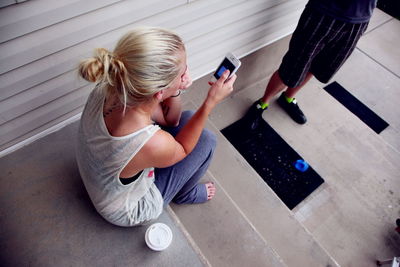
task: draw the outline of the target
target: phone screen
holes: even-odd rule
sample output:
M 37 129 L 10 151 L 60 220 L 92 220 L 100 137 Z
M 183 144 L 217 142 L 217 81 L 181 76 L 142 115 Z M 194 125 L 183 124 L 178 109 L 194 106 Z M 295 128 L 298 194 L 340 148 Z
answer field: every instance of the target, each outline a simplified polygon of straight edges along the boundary
M 219 79 L 223 73 L 224 71 L 228 69 L 230 72 L 231 74 L 234 71 L 235 67 L 226 57 L 217 69 L 214 74 L 214 77 L 217 79 Z

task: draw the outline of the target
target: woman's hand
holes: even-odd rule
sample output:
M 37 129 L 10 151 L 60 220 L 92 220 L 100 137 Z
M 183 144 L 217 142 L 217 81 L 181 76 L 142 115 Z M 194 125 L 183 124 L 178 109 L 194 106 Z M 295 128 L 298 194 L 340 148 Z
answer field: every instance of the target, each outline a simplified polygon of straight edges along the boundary
M 208 95 L 204 103 L 212 108 L 219 103 L 233 91 L 233 85 L 237 77 L 238 76 L 234 75 L 228 79 L 230 71 L 228 70 L 227 69 L 215 83 L 209 83 L 211 86 L 209 90 Z

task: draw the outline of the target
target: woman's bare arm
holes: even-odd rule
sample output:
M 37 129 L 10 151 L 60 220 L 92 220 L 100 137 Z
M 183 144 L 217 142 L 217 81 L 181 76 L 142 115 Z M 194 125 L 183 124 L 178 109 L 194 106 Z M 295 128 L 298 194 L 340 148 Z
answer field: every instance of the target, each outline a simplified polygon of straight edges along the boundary
M 133 165 L 128 165 L 126 168 L 127 173 L 135 173 L 140 170 L 149 167 L 164 168 L 175 164 L 185 158 L 194 148 L 198 141 L 206 122 L 208 116 L 216 105 L 232 92 L 236 76 L 234 75 L 228 81 L 229 71 L 226 71 L 217 82 L 213 84 L 209 90 L 207 97 L 199 109 L 195 113 L 185 126 L 183 127 L 175 138 L 167 132 L 162 130 L 156 132 L 152 138 L 148 141 L 135 157 L 135 161 Z
M 172 165 L 178 162 L 187 156 L 194 148 L 197 143 L 209 115 L 215 106 L 233 91 L 233 85 L 236 79 L 236 74 L 228 80 L 229 71 L 226 71 L 217 82 L 212 85 L 204 102 L 184 127 L 180 131 L 174 139 L 172 136 L 168 137 L 169 133 L 163 132 L 159 140 L 167 140 L 168 138 L 172 138 L 168 141 L 164 142 L 162 150 L 157 152 L 154 156 L 156 167 L 164 167 Z

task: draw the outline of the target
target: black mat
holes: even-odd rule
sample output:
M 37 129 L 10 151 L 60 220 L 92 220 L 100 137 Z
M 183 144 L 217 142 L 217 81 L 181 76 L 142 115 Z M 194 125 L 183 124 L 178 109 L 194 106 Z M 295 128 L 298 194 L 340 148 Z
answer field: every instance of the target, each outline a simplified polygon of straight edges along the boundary
M 294 167 L 294 163 L 301 158 L 298 153 L 294 150 L 263 120 L 258 129 L 253 131 L 249 130 L 243 125 L 243 121 L 239 120 L 221 131 L 224 135 L 242 155 L 278 196 L 291 210 L 316 189 L 320 185 L 325 181 L 313 170 L 311 166 L 304 172 L 299 171 Z
M 386 13 L 400 20 L 400 1 L 398 0 L 378 0 L 377 3 L 377 7 Z
M 382 132 L 389 124 L 356 98 L 349 92 L 338 83 L 334 82 L 324 87 L 326 91 L 343 105 L 378 134 Z

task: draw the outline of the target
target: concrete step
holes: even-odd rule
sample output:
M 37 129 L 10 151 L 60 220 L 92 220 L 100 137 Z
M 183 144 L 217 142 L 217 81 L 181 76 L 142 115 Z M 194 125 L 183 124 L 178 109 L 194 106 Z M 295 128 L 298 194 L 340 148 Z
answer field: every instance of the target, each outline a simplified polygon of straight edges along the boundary
M 313 237 L 311 233 L 296 219 L 294 215 L 276 195 L 223 135 L 219 131 L 243 116 L 247 109 L 261 93 L 266 84 L 266 80 L 280 63 L 280 58 L 286 49 L 290 38 L 285 38 L 259 51 L 254 54 L 241 59 L 244 67 L 239 70 L 234 93 L 215 108 L 209 119 L 207 128 L 215 132 L 218 140 L 217 148 L 205 180 L 213 180 L 217 186 L 217 193 L 213 200 L 208 203 L 194 207 L 190 206 L 171 205 L 173 211 L 185 230 L 209 265 L 216 266 L 284 266 L 337 266 L 336 262 Z M 196 109 L 203 101 L 207 93 L 209 76 L 205 76 L 195 82 L 184 96 L 184 109 Z M 269 64 L 264 64 L 266 57 Z
M 255 231 L 287 266 L 323 266 L 327 265 L 354 266 L 375 266 L 375 259 L 390 258 L 398 254 L 400 247 L 398 234 L 393 231 L 400 206 L 400 201 L 394 189 L 398 187 L 400 154 L 398 109 L 396 105 L 400 96 L 398 92 L 399 77 L 373 60 L 371 56 L 356 50 L 343 67 L 335 76 L 336 80 L 368 106 L 390 123 L 389 127 L 378 135 L 322 89 L 323 85 L 313 79 L 297 95 L 301 107 L 309 119 L 307 125 L 297 126 L 273 100 L 263 117 L 289 145 L 293 147 L 326 181 L 307 198 L 290 212 L 224 137 L 218 133 L 219 145 L 209 171 L 229 198 Z M 250 105 L 263 94 L 266 85 L 271 74 L 278 66 L 287 48 L 289 38 L 285 38 L 242 59 L 242 66 L 238 73 L 238 77 L 233 94 L 216 107 L 211 115 L 209 128 L 220 130 L 242 117 Z M 198 106 L 207 94 L 207 76 L 195 82 L 192 87 L 184 96 L 191 105 Z M 196 211 L 191 212 L 192 222 L 196 221 Z M 223 222 L 223 217 L 214 219 Z M 209 225 L 217 225 L 210 220 Z M 221 249 L 210 246 L 215 251 Z M 379 30 L 374 28 L 371 34 Z M 207 244 L 206 240 L 198 243 Z M 371 21 L 371 29 L 375 27 Z M 192 228 L 200 227 L 195 224 Z
M 279 256 L 263 238 L 251 224 L 241 211 L 232 200 L 221 184 L 218 178 L 212 176 L 211 172 L 207 172 L 203 181 L 214 181 L 218 191 L 215 197 L 208 203 L 197 205 L 177 205 L 171 204 L 172 209 L 179 221 L 183 232 L 188 233 L 188 239 L 193 240 L 194 246 L 201 256 L 205 261 L 207 266 L 286 266 Z
M 337 266 L 336 263 L 294 216 L 293 214 L 220 132 L 213 122 L 219 115 L 217 110 L 211 117 L 208 123 L 207 128 L 215 132 L 218 140 L 218 145 L 207 175 L 204 179 L 215 181 L 217 188 L 217 195 L 208 203 L 194 206 L 190 205 L 171 205 L 173 211 L 190 237 L 194 242 L 209 265 L 216 266 L 267 266 Z M 196 109 L 196 105 L 189 101 L 184 105 L 185 109 Z

